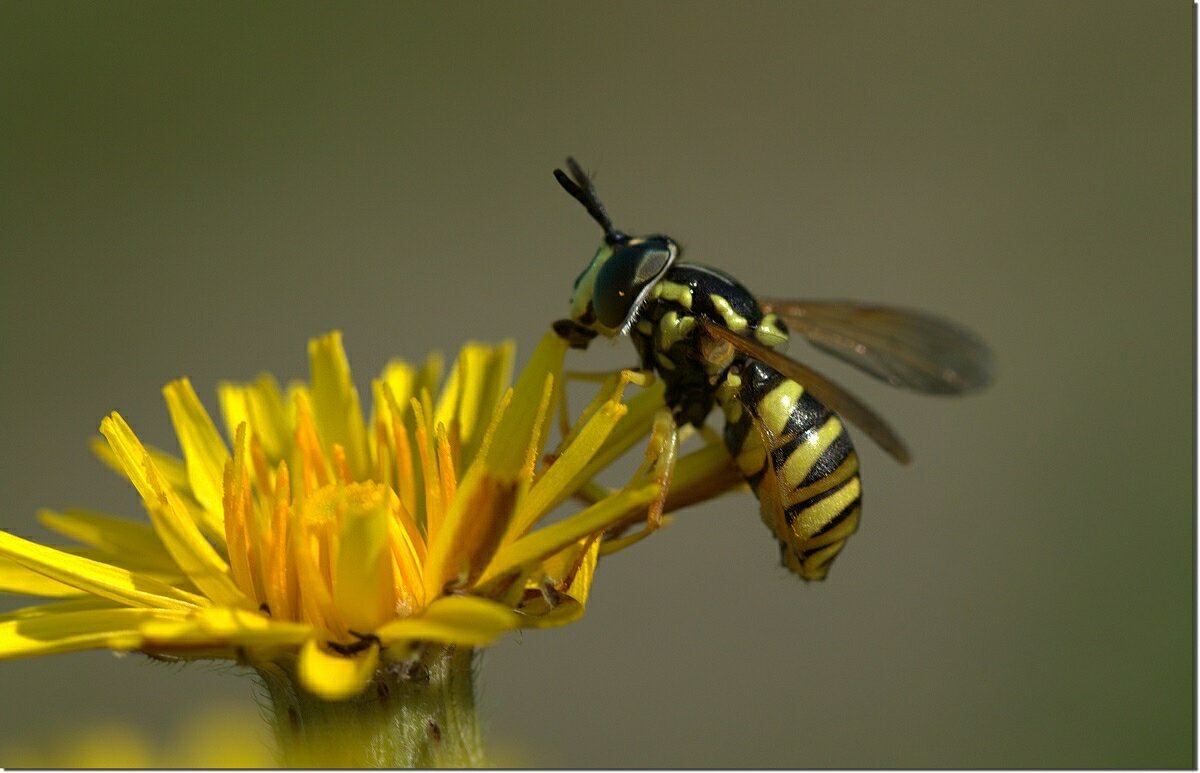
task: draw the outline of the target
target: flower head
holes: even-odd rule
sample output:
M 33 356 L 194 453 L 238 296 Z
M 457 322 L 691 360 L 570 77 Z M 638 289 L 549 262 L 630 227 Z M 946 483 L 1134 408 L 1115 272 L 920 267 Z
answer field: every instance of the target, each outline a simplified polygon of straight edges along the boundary
M 480 647 L 513 628 L 559 625 L 582 615 L 600 555 L 631 540 L 603 544 L 604 537 L 635 523 L 659 491 L 659 484 L 642 474 L 617 491 L 601 490 L 592 478 L 648 432 L 662 392 L 651 387 L 625 403 L 623 393 L 636 374 L 613 374 L 551 455 L 543 452 L 562 394 L 563 342 L 549 333 L 513 387 L 509 388 L 513 346 L 465 346 L 435 400 L 442 364 L 433 356 L 419 369 L 394 361 L 372 383 L 372 414 L 365 418 L 338 333 L 309 342 L 311 381 L 282 389 L 267 375 L 250 384 L 222 384 L 218 392 L 228 439 L 224 439 L 186 379 L 170 383 L 163 390 L 183 458 L 146 446 L 117 412 L 102 420 L 96 452 L 134 485 L 149 516 L 149 524 L 84 510 L 40 513 L 42 524 L 84 546 L 52 548 L 0 531 L 0 590 L 49 597 L 56 600 L 0 616 L 0 658 L 102 648 L 176 658 L 228 658 L 259 667 L 286 663 L 309 691 L 330 701 L 358 694 L 384 660 L 401 659 L 413 641 Z M 711 443 L 679 459 L 668 509 L 714 495 L 740 482 L 720 443 Z M 574 495 L 592 504 L 549 526 L 544 521 L 549 512 Z

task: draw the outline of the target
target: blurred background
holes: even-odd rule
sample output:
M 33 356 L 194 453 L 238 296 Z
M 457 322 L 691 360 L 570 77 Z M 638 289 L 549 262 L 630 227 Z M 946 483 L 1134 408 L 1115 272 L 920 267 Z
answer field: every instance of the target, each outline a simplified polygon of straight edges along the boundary
M 510 637 L 485 654 L 481 698 L 492 747 L 510 764 L 598 767 L 1189 767 L 1194 765 L 1193 5 L 1186 2 L 911 2 L 393 4 L 4 4 L 0 11 L 0 392 L 2 528 L 44 540 L 36 508 L 80 506 L 140 516 L 135 492 L 91 457 L 86 444 L 104 414 L 118 408 L 148 443 L 174 444 L 159 386 L 187 374 L 213 412 L 216 382 L 269 370 L 285 380 L 306 375 L 306 339 L 340 327 L 361 390 L 389 357 L 453 351 L 466 339 L 516 338 L 522 362 L 549 322 L 565 314 L 572 281 L 594 250 L 600 231 L 550 177 L 569 152 L 590 168 L 619 228 L 673 234 L 693 260 L 723 267 L 763 294 L 871 300 L 931 309 L 975 327 L 995 348 L 1000 380 L 982 396 L 944 401 L 893 391 L 818 355 L 809 359 L 890 418 L 915 452 L 904 469 L 859 435 L 866 503 L 862 526 L 823 584 L 805 585 L 783 570 L 749 493 L 685 512 L 670 529 L 603 565 L 586 619 L 565 629 Z M 88 653 L 0 664 L 0 766 L 5 748 L 54 748 L 103 720 L 152 739 L 170 738 L 204 706 L 253 708 L 251 683 L 224 666 L 165 667 L 135 656 Z M 573 357 L 571 366 L 595 370 L 634 362 L 622 342 Z

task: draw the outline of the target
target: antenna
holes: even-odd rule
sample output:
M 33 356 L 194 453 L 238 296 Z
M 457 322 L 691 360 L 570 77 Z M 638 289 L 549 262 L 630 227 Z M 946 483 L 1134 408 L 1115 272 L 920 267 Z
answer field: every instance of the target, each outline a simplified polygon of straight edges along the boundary
M 571 173 L 570 177 L 560 169 L 554 169 L 554 177 L 563 188 L 584 207 L 592 217 L 604 230 L 606 242 L 611 245 L 628 238 L 627 235 L 615 229 L 603 205 L 600 201 L 590 178 L 573 157 L 567 157 L 567 165 Z

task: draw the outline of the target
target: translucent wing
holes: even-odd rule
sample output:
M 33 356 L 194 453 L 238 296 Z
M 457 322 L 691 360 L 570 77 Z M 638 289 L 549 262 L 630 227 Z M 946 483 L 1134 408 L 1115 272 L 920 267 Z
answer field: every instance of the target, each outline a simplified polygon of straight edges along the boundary
M 860 428 L 886 451 L 901 463 L 908 463 L 911 457 L 904 443 L 882 418 L 853 395 L 814 370 L 752 340 L 744 338 L 724 327 L 697 316 L 708 335 L 730 345 L 748 356 L 760 361 L 787 377 L 799 383 L 824 405 Z
M 924 312 L 884 306 L 870 306 L 847 302 L 827 302 L 769 299 L 761 302 L 764 313 L 774 312 L 793 330 L 800 333 L 818 348 L 843 360 L 892 385 L 924 393 L 946 395 L 966 393 L 986 386 L 992 379 L 992 356 L 987 346 L 973 333 L 960 325 Z

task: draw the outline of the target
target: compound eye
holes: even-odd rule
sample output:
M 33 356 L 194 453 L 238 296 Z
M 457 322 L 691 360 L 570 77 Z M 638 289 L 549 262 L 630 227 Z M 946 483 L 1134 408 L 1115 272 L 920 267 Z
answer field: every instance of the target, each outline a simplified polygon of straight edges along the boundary
M 646 289 L 661 277 L 669 267 L 674 253 L 666 244 L 660 244 L 655 241 L 629 245 L 617 249 L 599 271 L 593 291 L 593 304 L 598 323 L 615 330 L 623 327 Z

